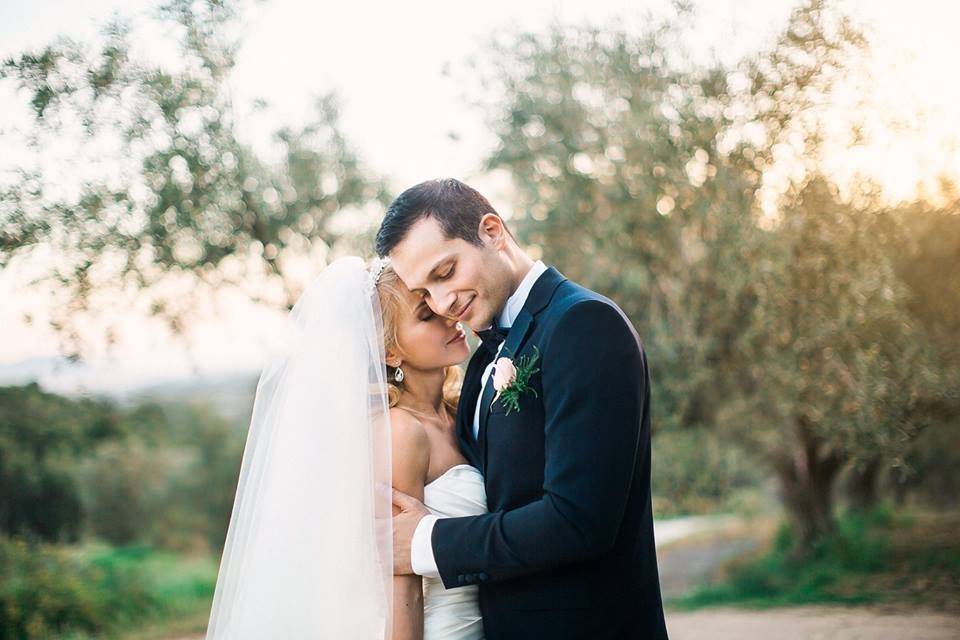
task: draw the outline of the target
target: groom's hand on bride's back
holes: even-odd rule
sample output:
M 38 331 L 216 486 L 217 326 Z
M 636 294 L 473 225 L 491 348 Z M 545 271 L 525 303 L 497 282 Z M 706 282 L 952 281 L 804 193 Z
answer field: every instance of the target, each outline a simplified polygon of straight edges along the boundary
M 423 517 L 429 514 L 429 511 L 421 501 L 393 488 L 393 505 L 400 509 L 392 518 L 394 571 L 394 575 L 407 575 L 413 573 L 411 562 L 411 545 L 413 536 L 418 524 Z

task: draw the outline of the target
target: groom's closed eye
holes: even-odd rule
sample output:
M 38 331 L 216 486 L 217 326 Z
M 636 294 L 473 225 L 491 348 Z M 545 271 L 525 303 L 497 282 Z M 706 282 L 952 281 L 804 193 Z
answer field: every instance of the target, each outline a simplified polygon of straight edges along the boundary
M 429 270 L 426 277 L 426 283 L 449 279 L 453 275 L 456 264 L 455 255 L 448 255 L 438 260 Z M 416 286 L 416 277 L 405 281 L 410 291 L 415 294 L 427 298 L 431 296 L 429 289 L 425 286 Z
M 438 274 L 437 278 L 442 281 L 451 278 L 455 270 L 455 263 L 451 263 L 447 269 L 442 273 Z

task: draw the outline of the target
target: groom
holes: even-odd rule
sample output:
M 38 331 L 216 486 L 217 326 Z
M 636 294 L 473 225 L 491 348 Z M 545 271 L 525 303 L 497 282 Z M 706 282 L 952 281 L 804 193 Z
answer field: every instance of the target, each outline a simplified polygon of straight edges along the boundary
M 567 280 L 560 272 L 526 256 L 489 202 L 475 190 L 454 179 L 424 182 L 404 191 L 390 206 L 377 235 L 377 253 L 389 257 L 396 272 L 412 292 L 422 295 L 434 313 L 459 320 L 477 332 L 483 342 L 469 361 L 457 415 L 457 435 L 463 453 L 484 474 L 489 514 L 438 519 L 413 497 L 395 491 L 394 502 L 403 510 L 393 518 L 395 573 L 440 577 L 447 589 L 477 583 L 487 640 L 530 638 L 666 639 L 655 550 L 651 503 L 650 384 L 645 351 L 630 321 L 611 300 Z

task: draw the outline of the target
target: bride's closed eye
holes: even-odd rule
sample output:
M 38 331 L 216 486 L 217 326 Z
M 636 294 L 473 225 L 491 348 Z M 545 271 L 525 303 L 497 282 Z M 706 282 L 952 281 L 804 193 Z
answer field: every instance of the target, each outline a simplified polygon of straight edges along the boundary
M 425 303 L 421 303 L 416 311 L 416 315 L 418 320 L 423 321 L 429 321 L 435 317 L 435 315 L 431 309 Z

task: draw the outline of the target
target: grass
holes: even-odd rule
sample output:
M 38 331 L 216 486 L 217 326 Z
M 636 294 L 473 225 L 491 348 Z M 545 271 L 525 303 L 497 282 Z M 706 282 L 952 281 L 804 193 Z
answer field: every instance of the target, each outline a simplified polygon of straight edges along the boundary
M 960 601 L 960 544 L 956 535 L 960 521 L 959 516 L 897 516 L 887 507 L 865 515 L 847 514 L 839 519 L 836 533 L 820 542 L 807 558 L 797 559 L 790 554 L 793 538 L 789 528 L 782 525 L 768 549 L 731 565 L 720 583 L 700 587 L 671 603 L 680 608 L 689 609 L 715 605 L 740 605 L 760 608 L 778 606 L 827 603 L 852 605 L 903 600 L 949 608 Z
M 91 638 L 148 638 L 145 629 L 199 631 L 205 627 L 216 579 L 217 561 L 210 556 L 198 557 L 175 554 L 145 546 L 112 547 L 104 544 L 57 545 L 0 538 L 0 639 L 60 638 L 66 640 L 85 640 Z
M 208 556 L 192 557 L 155 549 L 148 546 L 131 546 L 122 548 L 102 547 L 90 549 L 87 553 L 91 564 L 112 570 L 107 573 L 114 573 L 124 570 L 133 571 L 141 577 L 147 591 L 155 601 L 162 603 L 162 613 L 171 616 L 180 616 L 192 614 L 198 610 L 208 608 L 213 596 L 217 569 L 216 561 Z
M 205 628 L 213 596 L 217 573 L 216 559 L 209 556 L 192 557 L 155 549 L 148 546 L 133 546 L 120 548 L 102 547 L 88 550 L 90 563 L 115 570 L 129 570 L 139 575 L 151 600 L 158 605 L 150 616 L 136 620 L 118 620 L 115 637 L 127 640 L 168 637 L 171 633 L 184 633 L 201 631 Z

